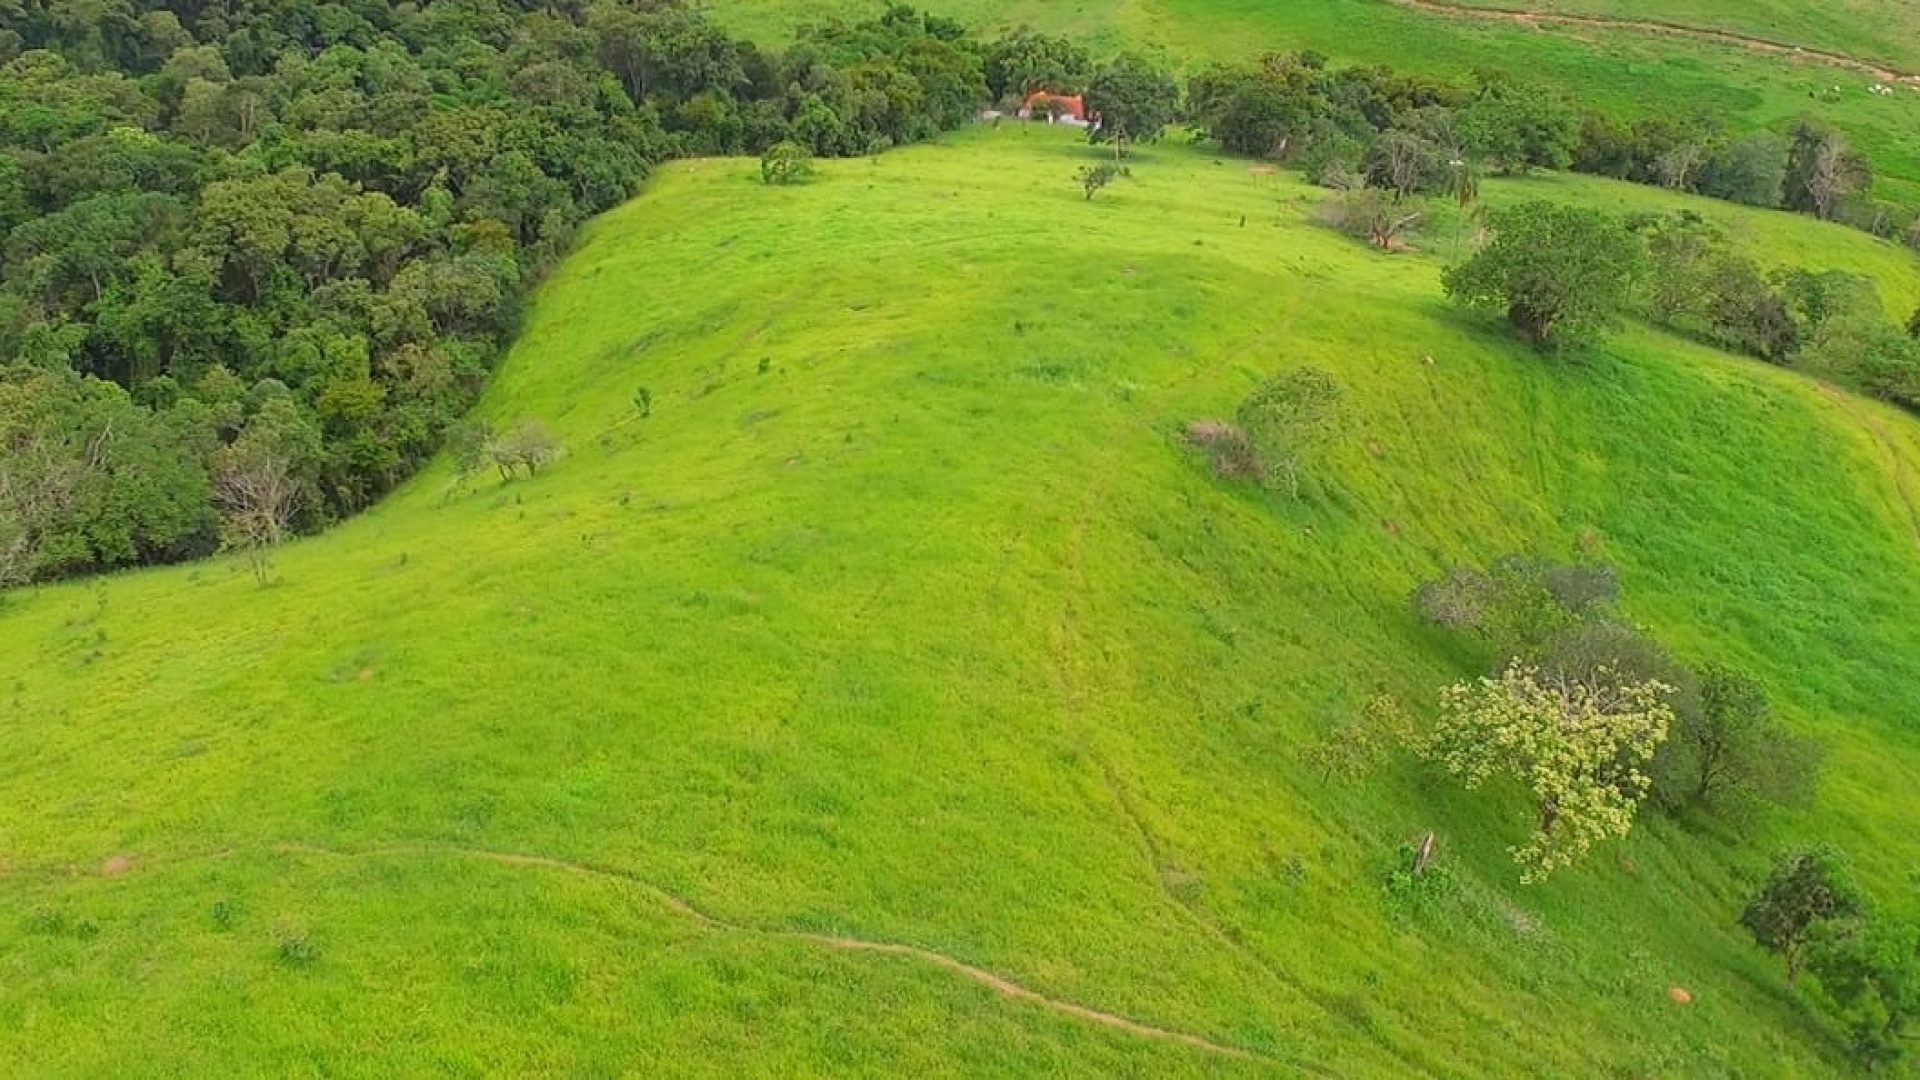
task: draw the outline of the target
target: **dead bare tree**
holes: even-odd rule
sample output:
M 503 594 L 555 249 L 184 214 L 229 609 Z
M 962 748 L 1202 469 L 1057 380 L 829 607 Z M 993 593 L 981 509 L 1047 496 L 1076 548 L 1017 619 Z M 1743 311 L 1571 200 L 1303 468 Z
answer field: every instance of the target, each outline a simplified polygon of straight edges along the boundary
M 214 496 L 223 513 L 222 534 L 227 547 L 245 552 L 256 581 L 264 587 L 270 581 L 270 552 L 283 541 L 299 508 L 302 489 L 288 456 L 263 442 L 242 440 L 223 453 L 214 476 Z
M 1843 138 L 1837 134 L 1831 133 L 1820 139 L 1813 151 L 1805 184 L 1817 216 L 1825 221 L 1832 218 L 1842 199 L 1861 190 L 1866 184 L 1864 169 Z

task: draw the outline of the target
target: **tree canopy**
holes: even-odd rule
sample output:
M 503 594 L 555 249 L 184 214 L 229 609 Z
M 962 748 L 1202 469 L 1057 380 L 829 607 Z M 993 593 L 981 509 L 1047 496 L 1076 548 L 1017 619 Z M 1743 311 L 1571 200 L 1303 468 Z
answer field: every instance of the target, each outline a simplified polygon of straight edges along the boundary
M 1493 241 L 1468 260 L 1447 270 L 1442 280 L 1449 295 L 1468 306 L 1500 309 L 1529 342 L 1546 349 L 1593 342 L 1614 323 L 1624 306 L 1642 255 L 1639 242 L 1622 224 L 1600 212 L 1535 200 L 1490 214 Z

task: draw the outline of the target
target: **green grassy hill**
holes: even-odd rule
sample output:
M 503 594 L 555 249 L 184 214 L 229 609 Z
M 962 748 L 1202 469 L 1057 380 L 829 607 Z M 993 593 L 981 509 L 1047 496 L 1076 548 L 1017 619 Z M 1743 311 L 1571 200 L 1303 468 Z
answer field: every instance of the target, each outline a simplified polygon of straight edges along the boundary
M 481 1072 L 1255 1074 L 1832 1075 L 1841 1046 L 1732 926 L 1743 893 L 1778 841 L 1835 839 L 1889 906 L 1909 905 L 1920 766 L 1920 424 L 1790 374 L 1639 330 L 1580 364 L 1547 363 L 1440 299 L 1437 257 L 1379 255 L 1309 222 L 1317 191 L 1176 145 L 1144 151 L 1132 179 L 1085 203 L 1070 177 L 1092 151 L 1063 135 L 1013 126 L 825 169 L 812 185 L 765 189 L 749 161 L 686 162 L 596 225 L 542 292 L 482 412 L 546 420 L 568 453 L 536 479 L 456 489 L 435 469 L 370 514 L 280 552 L 271 589 L 229 560 L 18 593 L 0 608 L 7 746 L 0 780 L 0 1071 L 11 1075 Z M 1514 792 L 1469 795 L 1410 762 L 1366 782 L 1321 781 L 1297 753 L 1327 722 L 1382 688 L 1418 702 L 1480 661 L 1413 620 L 1406 593 L 1448 563 L 1584 546 L 1621 568 L 1629 612 L 1686 656 L 1732 660 L 1760 672 L 1789 720 L 1833 750 L 1816 811 L 1738 843 L 1657 820 L 1544 886 L 1520 888 L 1504 850 L 1524 829 Z M 1308 361 L 1339 373 L 1357 422 L 1304 505 L 1217 480 L 1180 442 L 1186 420 L 1226 414 L 1260 377 Z M 1699 203 L 1766 258 L 1878 268 L 1890 297 L 1920 298 L 1920 275 L 1866 237 L 1798 218 Z M 1380 886 L 1407 839 L 1431 828 L 1463 886 L 1436 911 L 1399 911 Z M 1540 188 L 1602 204 L 1654 198 L 1647 190 L 1562 177 L 1493 187 L 1495 201 Z

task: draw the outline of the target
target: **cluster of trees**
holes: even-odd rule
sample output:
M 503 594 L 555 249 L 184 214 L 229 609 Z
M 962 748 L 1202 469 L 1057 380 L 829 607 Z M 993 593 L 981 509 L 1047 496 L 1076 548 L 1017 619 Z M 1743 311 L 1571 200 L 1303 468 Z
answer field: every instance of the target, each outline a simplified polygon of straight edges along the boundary
M 1628 310 L 1636 310 L 1653 322 L 1774 363 L 1799 367 L 1909 408 L 1920 409 L 1920 311 L 1903 326 L 1887 317 L 1873 282 L 1855 273 L 1787 268 L 1768 273 L 1731 246 L 1717 230 L 1694 214 L 1641 215 L 1621 221 L 1596 211 L 1535 201 L 1486 215 L 1492 239 L 1469 259 L 1447 270 L 1442 279 L 1448 294 L 1466 305 L 1500 310 L 1531 343 L 1550 349 L 1591 342 Z
M 1515 175 L 1535 168 L 1571 169 L 1766 207 L 1783 207 L 1854 225 L 1884 237 L 1902 236 L 1920 250 L 1920 212 L 1871 198 L 1872 171 L 1840 132 L 1812 120 L 1797 121 L 1784 133 L 1725 134 L 1708 117 L 1647 118 L 1628 124 L 1503 75 L 1483 73 L 1467 84 L 1383 67 L 1331 69 L 1319 54 L 1270 54 L 1256 67 L 1219 67 L 1197 74 L 1186 83 L 1188 117 L 1227 151 L 1292 163 L 1333 187 L 1373 187 L 1395 196 L 1449 193 L 1470 201 L 1483 171 Z
M 1716 228 L 1692 214 L 1639 216 L 1625 223 L 1645 240 L 1645 276 L 1636 289 L 1637 307 L 1653 322 L 1774 363 L 1796 365 L 1909 408 L 1920 409 L 1920 311 L 1903 326 L 1888 317 L 1871 279 L 1845 271 L 1814 272 L 1794 267 L 1766 273 L 1748 257 L 1733 249 Z
M 1534 826 L 1528 841 L 1510 849 L 1528 882 L 1572 864 L 1604 838 L 1626 835 L 1644 802 L 1675 815 L 1707 815 L 1742 824 L 1768 805 L 1798 805 L 1810 797 L 1822 756 L 1820 745 L 1790 731 L 1772 715 L 1764 687 L 1740 671 L 1714 663 L 1691 669 L 1615 613 L 1617 579 L 1606 567 L 1556 564 L 1516 555 L 1487 568 L 1459 567 L 1415 590 L 1413 605 L 1423 620 L 1478 640 L 1491 655 L 1490 674 L 1443 688 L 1440 717 L 1419 750 L 1472 789 L 1499 775 L 1516 780 L 1531 795 Z
M 290 506 L 277 529 L 308 529 L 367 505 L 421 464 L 471 403 L 513 326 L 524 289 L 565 249 L 578 222 L 632 194 L 653 163 L 680 155 L 755 153 L 777 146 L 768 178 L 779 183 L 803 171 L 806 156 L 862 154 L 964 123 L 987 98 L 989 65 L 1001 80 L 1049 78 L 1022 42 L 981 43 L 953 23 L 897 6 L 871 21 L 813 27 L 780 53 L 730 39 L 685 0 L 530 7 L 490 0 L 162 4 L 155 0 L 112 0 L 83 9 L 60 3 L 14 5 L 0 30 L 0 446 L 0 584 L 205 554 L 228 532 L 264 536 L 276 530 L 231 520 L 231 458 L 284 460 Z

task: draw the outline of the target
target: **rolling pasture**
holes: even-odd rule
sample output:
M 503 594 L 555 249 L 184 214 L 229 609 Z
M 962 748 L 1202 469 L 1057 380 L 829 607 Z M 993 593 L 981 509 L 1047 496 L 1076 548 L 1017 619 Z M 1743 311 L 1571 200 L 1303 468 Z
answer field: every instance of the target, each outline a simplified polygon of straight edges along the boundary
M 1072 174 L 1098 154 L 1065 133 L 1009 124 L 874 158 L 826 163 L 811 184 L 769 189 L 749 160 L 673 164 L 639 198 L 597 220 L 540 293 L 480 409 L 497 423 L 541 419 L 567 451 L 534 479 L 454 481 L 443 463 L 368 514 L 279 551 L 266 589 L 234 558 L 15 593 L 1 602 L 0 768 L 0 1071 L 10 1075 L 528 1073 L 1238 1075 L 1833 1075 L 1844 1050 L 1733 921 L 1775 845 L 1812 836 L 1840 842 L 1888 908 L 1910 909 L 1920 762 L 1920 424 L 1796 375 L 1638 328 L 1579 360 L 1547 362 L 1440 296 L 1441 251 L 1385 257 L 1312 222 L 1318 190 L 1181 144 L 1144 148 L 1131 177 L 1084 201 Z M 1526 829 L 1517 791 L 1466 792 L 1408 759 L 1363 782 L 1321 778 L 1299 749 L 1379 690 L 1420 706 L 1485 658 L 1414 620 L 1408 590 L 1447 566 L 1526 550 L 1617 565 L 1628 612 L 1688 660 L 1721 659 L 1756 671 L 1789 721 L 1832 751 L 1816 809 L 1753 837 L 1684 830 L 1649 813 L 1633 837 L 1541 886 L 1521 888 L 1505 851 Z M 1187 421 L 1226 415 L 1260 378 L 1305 362 L 1338 374 L 1352 421 L 1299 502 L 1214 477 L 1180 437 Z M 1920 300 L 1915 264 L 1865 236 L 1794 216 L 1689 200 L 1765 261 L 1871 270 L 1894 310 Z M 1558 176 L 1488 184 L 1491 202 L 1539 194 L 1617 208 L 1674 201 L 1646 188 Z M 1381 883 L 1427 829 L 1459 886 L 1432 905 L 1396 902 Z M 1303 19 L 1299 7 L 1218 3 L 1175 49 Z M 1429 57 L 1439 67 L 1513 34 L 1568 78 L 1576 61 L 1553 38 L 1487 28 Z M 1427 24 L 1391 5 L 1352 5 L 1386 31 L 1368 50 Z

